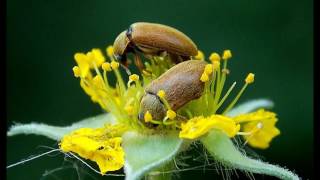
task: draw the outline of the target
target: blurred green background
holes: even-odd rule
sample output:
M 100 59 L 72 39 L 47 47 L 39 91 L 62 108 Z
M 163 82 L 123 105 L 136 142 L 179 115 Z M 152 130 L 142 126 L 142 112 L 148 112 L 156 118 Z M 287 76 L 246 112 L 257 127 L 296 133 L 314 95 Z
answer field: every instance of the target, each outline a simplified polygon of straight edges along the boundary
M 247 89 L 240 101 L 263 97 L 272 99 L 275 103 L 274 111 L 278 114 L 279 120 L 277 124 L 281 131 L 281 136 L 276 137 L 269 149 L 255 151 L 269 162 L 281 165 L 293 170 L 304 178 L 313 179 L 313 20 L 313 1 L 309 0 L 257 1 L 250 0 L 234 1 L 230 0 L 220 1 L 201 0 L 193 1 L 173 0 L 151 1 L 145 0 L 123 1 L 49 1 L 38 0 L 28 1 L 9 0 L 7 4 L 6 27 L 7 32 L 6 53 L 7 126 L 11 126 L 15 122 L 28 123 L 33 121 L 42 122 L 54 125 L 67 125 L 80 119 L 102 113 L 98 105 L 92 103 L 87 95 L 80 88 L 78 79 L 73 77 L 72 68 L 75 64 L 73 54 L 80 51 L 87 51 L 94 47 L 104 48 L 113 42 L 116 36 L 133 22 L 140 21 L 155 22 L 173 26 L 187 34 L 207 56 L 213 51 L 221 52 L 225 49 L 232 49 L 233 57 L 229 62 L 231 73 L 227 86 L 235 80 L 241 82 L 248 72 L 255 72 L 257 81 Z M 77 171 L 73 168 L 62 170 L 47 176 L 42 176 L 45 172 L 59 167 L 64 164 L 68 166 L 73 166 L 71 162 L 64 162 L 64 155 L 57 155 L 53 157 L 47 156 L 17 167 L 7 170 L 7 179 L 77 179 Z M 57 147 L 57 143 L 40 136 L 20 136 L 7 138 L 7 164 L 11 164 L 30 155 L 48 150 L 38 145 Z M 216 171 L 192 171 L 182 173 L 180 178 L 208 178 L 216 176 Z M 98 179 L 103 179 L 87 168 L 83 169 Z M 92 178 L 83 171 L 80 176 L 86 180 Z M 257 179 L 267 177 L 256 175 Z

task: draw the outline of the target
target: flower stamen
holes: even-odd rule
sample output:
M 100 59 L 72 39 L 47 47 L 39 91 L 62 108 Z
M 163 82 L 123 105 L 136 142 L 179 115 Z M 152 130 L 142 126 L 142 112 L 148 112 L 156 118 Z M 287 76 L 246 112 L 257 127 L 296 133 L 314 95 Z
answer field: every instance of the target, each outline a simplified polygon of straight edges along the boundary
M 157 94 L 157 95 L 164 104 L 167 109 L 170 110 L 171 110 L 171 107 L 169 103 L 166 99 L 166 97 L 165 99 L 166 94 L 164 90 L 159 90 Z
M 223 112 L 222 114 L 224 114 L 228 112 L 232 107 L 233 109 L 233 107 L 239 99 L 248 85 L 249 84 L 253 83 L 254 79 L 254 75 L 251 73 L 249 73 L 245 80 L 246 83 L 244 85 L 240 91 L 237 95 L 236 97 Z

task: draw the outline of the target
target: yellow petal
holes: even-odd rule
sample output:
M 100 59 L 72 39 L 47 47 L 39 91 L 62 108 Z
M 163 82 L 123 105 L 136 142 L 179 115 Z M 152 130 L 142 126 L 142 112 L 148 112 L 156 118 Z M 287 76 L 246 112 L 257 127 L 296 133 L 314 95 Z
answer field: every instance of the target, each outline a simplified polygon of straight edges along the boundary
M 122 137 L 109 137 L 106 131 L 109 126 L 105 126 L 107 127 L 94 129 L 90 128 L 81 128 L 72 132 L 69 134 L 64 136 L 59 145 L 61 150 L 65 152 L 72 152 L 76 153 L 83 158 L 92 160 L 97 163 L 102 174 L 104 174 L 108 171 L 113 171 L 118 170 L 122 168 L 124 164 L 124 156 L 125 154 L 121 146 Z
M 272 112 L 266 111 L 263 109 L 258 110 L 258 111 L 246 114 L 239 115 L 233 118 L 236 122 L 243 123 L 242 127 L 242 131 L 251 134 L 249 135 L 245 135 L 244 137 L 250 146 L 263 149 L 268 148 L 270 143 L 274 137 L 278 136 L 280 133 L 280 131 L 275 125 L 278 119 L 276 118 L 276 114 Z
M 181 129 L 179 136 L 181 138 L 191 139 L 195 139 L 205 134 L 212 129 L 217 129 L 221 130 L 226 133 L 229 137 L 232 137 L 236 135 L 240 128 L 240 126 L 235 123 L 231 118 L 225 116 L 219 115 L 212 115 L 212 116 L 205 118 L 203 116 L 199 116 L 191 119 L 186 122 L 186 123 L 182 124 Z

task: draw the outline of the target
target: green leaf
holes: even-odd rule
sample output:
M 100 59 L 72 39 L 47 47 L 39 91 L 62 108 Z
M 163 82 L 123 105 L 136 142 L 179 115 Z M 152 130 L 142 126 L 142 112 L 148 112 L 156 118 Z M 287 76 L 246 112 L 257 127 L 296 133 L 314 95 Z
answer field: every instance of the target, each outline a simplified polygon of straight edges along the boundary
M 156 168 L 164 165 L 172 160 L 173 158 L 179 151 L 183 141 L 178 138 L 178 134 L 175 133 L 163 135 L 145 135 L 139 134 L 135 132 L 127 132 L 123 137 L 123 141 L 122 145 L 125 151 L 126 160 L 125 165 L 126 180 L 136 180 L 140 179 L 151 171 Z
M 212 130 L 209 134 L 201 139 L 202 142 L 209 152 L 214 158 L 216 160 L 227 166 L 245 171 L 259 174 L 263 174 L 277 177 L 281 179 L 290 180 L 298 180 L 299 178 L 297 175 L 287 169 L 281 167 L 277 165 L 273 165 L 263 161 L 250 158 L 241 153 L 234 145 L 227 135 L 220 131 L 216 130 Z
M 7 133 L 7 136 L 12 136 L 22 134 L 26 134 L 26 135 L 30 134 L 46 136 L 47 137 L 54 140 L 60 140 L 64 135 L 69 133 L 74 130 L 77 129 L 84 127 L 95 128 L 101 127 L 106 123 L 112 123 L 116 122 L 114 116 L 109 113 L 105 113 L 94 117 L 87 118 L 81 121 L 75 123 L 69 126 L 63 127 L 53 126 L 41 123 L 19 124 L 13 125 L 9 130 Z
M 259 108 L 271 108 L 275 105 L 274 104 L 271 100 L 265 99 L 255 99 L 243 103 L 239 105 L 238 105 L 231 110 L 225 115 L 227 115 L 231 117 L 241 114 L 248 113 L 253 111 Z

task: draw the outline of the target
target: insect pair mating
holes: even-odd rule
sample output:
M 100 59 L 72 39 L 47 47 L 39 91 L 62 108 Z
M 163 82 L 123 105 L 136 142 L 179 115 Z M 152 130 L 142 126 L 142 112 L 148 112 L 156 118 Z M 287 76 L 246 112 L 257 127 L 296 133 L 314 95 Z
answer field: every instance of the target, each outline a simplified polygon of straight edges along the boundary
M 204 87 L 204 83 L 200 81 L 201 74 L 202 74 L 207 63 L 204 61 L 192 60 L 192 56 L 196 56 L 198 52 L 197 46 L 195 44 L 187 35 L 174 28 L 164 25 L 152 23 L 139 22 L 133 24 L 126 30 L 119 34 L 114 43 L 114 56 L 119 62 L 127 68 L 129 64 L 127 58 L 127 53 L 133 53 L 135 64 L 141 72 L 144 70 L 144 66 L 138 54 L 138 52 L 142 53 L 145 57 L 150 58 L 153 56 L 159 56 L 165 52 L 176 65 L 149 84 L 145 89 L 145 93 L 140 102 L 139 120 L 143 121 L 145 113 L 149 112 L 154 119 L 159 120 L 163 119 L 166 115 L 167 110 L 164 104 L 157 95 L 158 90 L 163 90 L 166 95 L 166 100 L 174 112 L 190 101 L 201 97 Z

